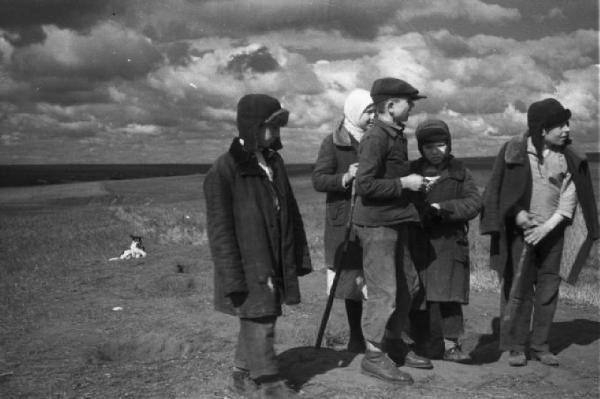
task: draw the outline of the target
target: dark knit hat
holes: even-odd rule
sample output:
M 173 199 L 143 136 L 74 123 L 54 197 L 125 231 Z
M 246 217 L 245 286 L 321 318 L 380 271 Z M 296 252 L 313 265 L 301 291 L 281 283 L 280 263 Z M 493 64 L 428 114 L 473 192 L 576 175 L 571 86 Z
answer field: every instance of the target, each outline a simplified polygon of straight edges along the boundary
M 527 114 L 528 129 L 534 146 L 540 158 L 544 147 L 544 142 L 542 134 L 544 129 L 547 130 L 566 123 L 571 117 L 571 111 L 564 108 L 560 102 L 553 98 L 545 98 L 547 99 L 532 103 L 528 109 Z
M 370 93 L 374 103 L 378 103 L 391 98 L 408 98 L 415 100 L 426 98 L 426 96 L 420 95 L 418 90 L 404 80 L 389 77 L 375 80 L 373 83 Z
M 289 112 L 282 108 L 278 100 L 270 96 L 263 94 L 249 94 L 242 97 L 239 101 L 237 107 L 237 125 L 239 133 L 239 137 L 244 140 L 244 147 L 246 151 L 257 151 L 257 143 L 256 136 L 260 128 L 266 124 L 278 126 L 285 126 L 288 120 Z M 281 142 L 277 139 L 274 150 L 281 149 Z
M 419 124 L 416 129 L 415 134 L 419 150 L 422 154 L 422 148 L 425 144 L 437 142 L 446 142 L 448 146 L 448 154 L 451 150 L 451 137 L 448 125 L 444 121 L 437 119 L 428 119 Z

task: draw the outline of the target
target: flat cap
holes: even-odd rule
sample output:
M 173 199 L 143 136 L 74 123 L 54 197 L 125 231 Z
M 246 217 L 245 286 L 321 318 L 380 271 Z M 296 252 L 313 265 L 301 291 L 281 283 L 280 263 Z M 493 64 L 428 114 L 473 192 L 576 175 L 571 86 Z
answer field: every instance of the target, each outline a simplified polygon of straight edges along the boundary
M 419 91 L 407 82 L 400 79 L 387 77 L 375 80 L 373 83 L 370 94 L 375 104 L 390 98 L 408 98 L 415 100 L 426 98 L 426 96 L 419 94 Z

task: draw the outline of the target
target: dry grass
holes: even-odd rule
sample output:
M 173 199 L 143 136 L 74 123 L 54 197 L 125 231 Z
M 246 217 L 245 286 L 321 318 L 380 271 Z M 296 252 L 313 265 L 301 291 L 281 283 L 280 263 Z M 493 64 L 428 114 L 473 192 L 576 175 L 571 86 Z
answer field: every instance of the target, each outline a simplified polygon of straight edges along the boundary
M 128 397 L 235 398 L 226 388 L 238 320 L 213 312 L 212 307 L 212 267 L 206 238 L 204 208 L 199 177 L 139 180 L 133 186 L 128 181 L 110 182 L 101 190 L 79 191 L 69 187 L 74 196 L 56 202 L 58 187 L 50 190 L 49 199 L 21 191 L 30 200 L 0 204 L 0 249 L 3 260 L 0 266 L 0 366 L 15 373 L 8 380 L 0 381 L 0 388 L 9 393 L 2 397 Z M 313 191 L 308 177 L 295 177 L 293 183 L 305 224 L 314 267 L 319 270 L 300 282 L 304 300 L 300 306 L 284 308 L 285 316 L 278 321 L 277 346 L 283 348 L 312 346 L 322 310 L 325 285 L 322 239 L 325 198 Z M 476 222 L 471 225 L 472 290 L 497 291 L 499 282 L 487 266 L 487 241 L 478 234 Z M 594 261 L 586 268 L 576 288 L 562 287 L 563 297 L 575 303 L 599 305 L 598 261 Z M 343 307 L 335 305 L 325 339 L 326 347 L 341 347 L 348 341 Z M 149 258 L 124 262 L 107 262 L 108 257 L 116 256 L 129 245 L 129 234 L 143 235 Z M 352 397 L 390 397 L 385 388 L 353 386 Z M 405 393 L 407 397 L 421 397 L 427 389 L 423 387 Z M 333 390 L 327 397 L 351 397 L 339 390 Z M 123 307 L 123 311 L 112 311 L 115 306 Z M 472 392 L 464 396 L 479 397 Z

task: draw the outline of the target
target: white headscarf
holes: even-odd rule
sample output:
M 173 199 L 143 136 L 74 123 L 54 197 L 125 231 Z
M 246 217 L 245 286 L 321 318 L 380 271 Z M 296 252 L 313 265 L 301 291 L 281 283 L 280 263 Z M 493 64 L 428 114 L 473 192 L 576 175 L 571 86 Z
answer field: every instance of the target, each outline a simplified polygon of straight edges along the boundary
M 365 131 L 358 126 L 359 119 L 367 107 L 373 103 L 369 91 L 362 89 L 354 89 L 348 96 L 344 105 L 344 120 L 343 124 L 346 129 L 359 143 Z

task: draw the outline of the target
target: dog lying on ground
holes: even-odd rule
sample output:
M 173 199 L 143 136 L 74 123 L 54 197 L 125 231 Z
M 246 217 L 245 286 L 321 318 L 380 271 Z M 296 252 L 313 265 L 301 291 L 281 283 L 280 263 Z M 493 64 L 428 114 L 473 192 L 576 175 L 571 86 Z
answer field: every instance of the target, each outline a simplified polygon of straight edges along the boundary
M 147 256 L 144 246 L 142 244 L 142 237 L 138 236 L 130 235 L 132 241 L 129 249 L 125 250 L 119 257 L 110 258 L 109 261 L 126 260 L 136 258 L 142 258 Z

